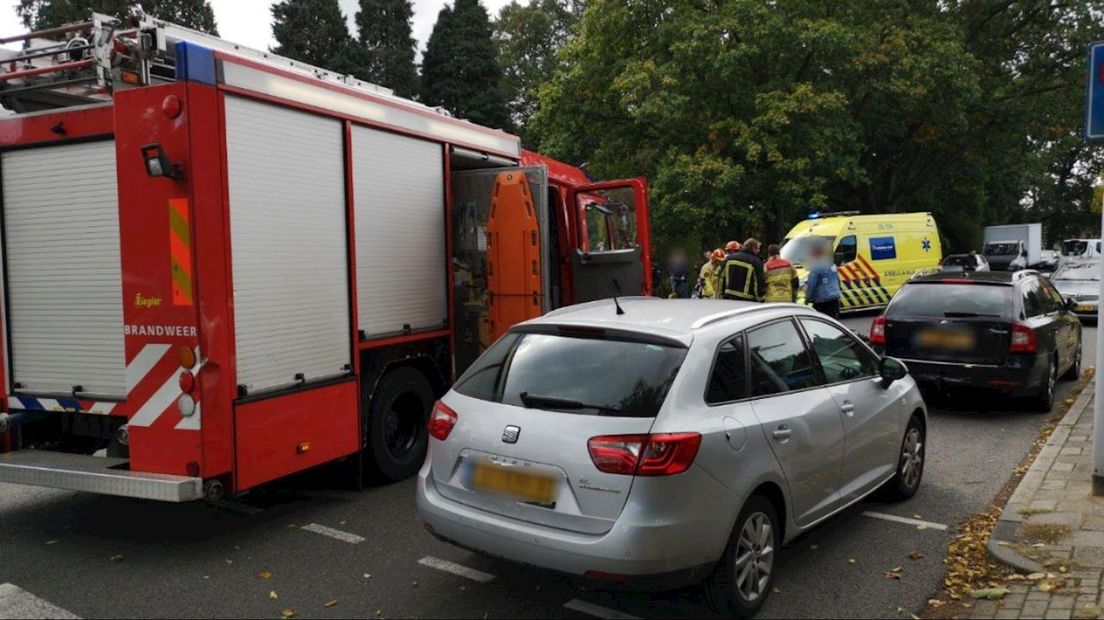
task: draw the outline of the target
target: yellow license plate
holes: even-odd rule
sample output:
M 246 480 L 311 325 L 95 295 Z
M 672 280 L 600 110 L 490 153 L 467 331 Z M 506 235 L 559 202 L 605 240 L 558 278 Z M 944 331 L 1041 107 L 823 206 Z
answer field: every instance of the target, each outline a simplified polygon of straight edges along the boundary
M 927 330 L 920 333 L 919 343 L 922 347 L 929 348 L 947 349 L 960 351 L 972 349 L 975 344 L 975 338 L 973 333 L 969 332 L 934 330 Z
M 1096 311 L 1096 308 L 1090 305 L 1080 304 L 1082 305 L 1077 305 L 1075 311 L 1083 313 L 1094 312 Z
M 557 479 L 551 476 L 530 472 L 518 467 L 509 467 L 481 462 L 475 465 L 471 484 L 478 490 L 509 497 L 522 501 L 538 503 L 544 505 L 551 504 L 555 498 L 557 487 Z

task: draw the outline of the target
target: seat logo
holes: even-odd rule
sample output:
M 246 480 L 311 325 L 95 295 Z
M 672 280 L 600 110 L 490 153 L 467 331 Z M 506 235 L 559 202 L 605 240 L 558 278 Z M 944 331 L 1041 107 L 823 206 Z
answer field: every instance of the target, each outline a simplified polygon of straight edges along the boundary
M 519 438 L 521 430 L 520 427 L 513 425 L 509 425 L 505 427 L 502 436 L 502 442 L 510 444 L 516 444 Z

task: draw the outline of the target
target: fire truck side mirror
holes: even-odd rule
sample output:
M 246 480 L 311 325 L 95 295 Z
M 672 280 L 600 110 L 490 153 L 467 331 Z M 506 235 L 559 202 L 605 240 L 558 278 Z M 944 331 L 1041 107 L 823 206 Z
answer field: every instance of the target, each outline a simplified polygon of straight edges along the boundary
M 165 154 L 161 145 L 157 143 L 146 145 L 142 147 L 142 153 L 148 175 L 154 178 L 163 176 L 173 179 L 182 179 L 184 175 L 183 166 L 180 164 L 173 164 Z

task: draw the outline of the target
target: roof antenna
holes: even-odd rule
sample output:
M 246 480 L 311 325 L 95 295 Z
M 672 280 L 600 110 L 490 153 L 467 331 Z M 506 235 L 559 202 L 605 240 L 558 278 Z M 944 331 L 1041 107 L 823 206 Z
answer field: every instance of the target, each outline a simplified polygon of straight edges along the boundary
M 612 298 L 616 309 L 616 313 L 618 316 L 626 314 L 625 312 L 619 303 L 617 296 L 621 291 L 621 285 L 618 279 L 615 277 L 611 279 L 611 289 L 613 290 L 614 294 Z

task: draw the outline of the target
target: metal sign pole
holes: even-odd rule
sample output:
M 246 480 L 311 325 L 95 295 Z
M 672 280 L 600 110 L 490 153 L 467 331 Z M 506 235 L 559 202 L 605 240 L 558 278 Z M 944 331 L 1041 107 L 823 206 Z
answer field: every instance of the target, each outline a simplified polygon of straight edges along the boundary
M 1095 366 L 1097 374 L 1093 378 L 1095 385 L 1093 432 L 1093 467 L 1092 484 L 1093 496 L 1104 496 L 1104 383 L 1101 379 L 1100 373 L 1104 370 L 1104 304 L 1098 304 L 1098 311 L 1096 337 L 1096 359 Z M 1104 300 L 1104 278 L 1100 278 L 1099 299 Z M 1101 238 L 1104 238 L 1104 209 L 1101 209 Z
M 1088 71 L 1086 87 L 1086 114 L 1085 137 L 1089 143 L 1104 143 L 1104 40 L 1088 46 Z M 1098 306 L 1096 365 L 1097 374 L 1093 379 L 1095 383 L 1093 446 L 1093 466 L 1092 483 L 1093 495 L 1104 496 L 1104 384 L 1099 373 L 1104 372 L 1104 311 L 1104 303 Z M 1101 278 L 1099 291 L 1100 299 L 1104 301 L 1104 278 Z M 1104 237 L 1104 209 L 1102 209 L 1101 220 L 1102 239 Z

